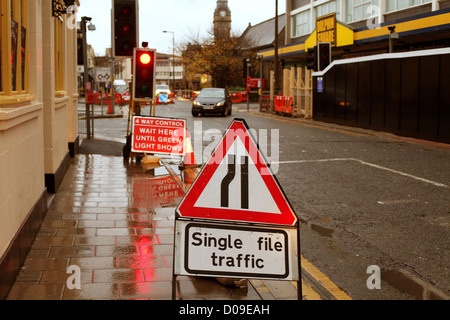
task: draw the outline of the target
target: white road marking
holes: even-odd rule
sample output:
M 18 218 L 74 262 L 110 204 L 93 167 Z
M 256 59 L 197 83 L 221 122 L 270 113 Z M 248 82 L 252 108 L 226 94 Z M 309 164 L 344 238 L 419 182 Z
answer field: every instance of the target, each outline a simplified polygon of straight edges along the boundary
M 416 203 L 420 202 L 416 199 L 404 199 L 400 200 L 393 200 L 377 201 L 378 204 L 383 205 L 388 205 L 403 204 Z
M 413 175 L 396 170 L 381 166 L 364 161 L 358 159 L 352 158 L 335 158 L 333 159 L 327 159 L 305 160 L 283 161 L 277 162 L 273 162 L 273 164 L 299 164 L 304 163 L 327 162 L 350 161 L 358 162 L 363 165 L 369 166 L 375 168 L 393 173 L 413 179 L 419 181 L 439 187 L 444 188 L 450 188 L 450 187 L 444 184 Z

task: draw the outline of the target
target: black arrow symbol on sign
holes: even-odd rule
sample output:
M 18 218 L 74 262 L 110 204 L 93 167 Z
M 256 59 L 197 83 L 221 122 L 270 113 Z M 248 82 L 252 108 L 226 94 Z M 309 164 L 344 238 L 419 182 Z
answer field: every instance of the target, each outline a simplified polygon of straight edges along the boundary
M 229 208 L 229 187 L 231 182 L 235 179 L 236 173 L 236 155 L 228 155 L 228 170 L 227 174 L 222 181 L 221 186 L 221 207 Z M 241 209 L 249 209 L 249 175 L 248 177 L 249 166 L 248 157 L 242 157 L 241 170 Z

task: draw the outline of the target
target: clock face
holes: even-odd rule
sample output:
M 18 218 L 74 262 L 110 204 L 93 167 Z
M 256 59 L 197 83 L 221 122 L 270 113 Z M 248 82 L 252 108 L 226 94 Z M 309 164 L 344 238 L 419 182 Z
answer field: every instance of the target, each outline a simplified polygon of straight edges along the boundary
M 221 17 L 225 17 L 226 15 L 226 11 L 222 10 L 221 12 L 220 10 L 220 15 Z

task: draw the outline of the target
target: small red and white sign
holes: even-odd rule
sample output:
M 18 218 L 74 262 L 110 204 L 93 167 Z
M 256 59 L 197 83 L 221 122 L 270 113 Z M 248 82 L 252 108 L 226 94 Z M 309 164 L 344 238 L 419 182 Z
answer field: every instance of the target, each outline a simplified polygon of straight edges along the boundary
M 95 101 L 94 96 L 94 92 L 92 91 L 86 91 L 86 104 L 94 104 Z
M 247 92 L 250 92 L 251 88 L 262 88 L 262 90 L 265 90 L 265 79 L 263 78 L 251 78 L 249 75 L 246 80 L 246 84 Z
M 177 208 L 177 212 L 180 217 L 252 223 L 292 226 L 297 223 L 297 217 L 269 166 L 261 154 L 257 144 L 251 135 L 245 120 L 235 119 L 229 128 L 213 154 Z
M 140 153 L 159 154 L 166 154 L 182 156 L 185 154 L 186 122 L 186 120 L 178 119 L 147 117 L 137 116 L 133 118 L 133 127 L 132 152 Z

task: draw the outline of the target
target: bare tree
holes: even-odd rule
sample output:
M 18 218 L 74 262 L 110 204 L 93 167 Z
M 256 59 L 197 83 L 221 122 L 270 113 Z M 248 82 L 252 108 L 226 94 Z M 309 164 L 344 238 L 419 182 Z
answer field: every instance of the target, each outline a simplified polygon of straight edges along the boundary
M 206 36 L 201 36 L 200 32 L 191 33 L 177 49 L 182 52 L 184 70 L 187 80 L 199 74 L 209 74 L 212 78 L 212 85 L 216 87 L 225 87 L 243 85 L 243 58 L 250 58 L 250 54 L 256 58 L 256 53 L 244 48 L 252 47 L 249 43 L 234 33 L 229 37 L 214 38 L 212 26 L 208 31 Z

